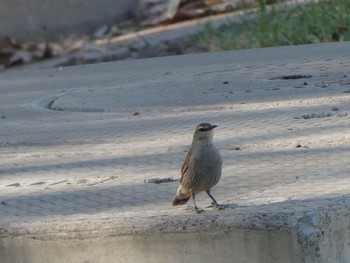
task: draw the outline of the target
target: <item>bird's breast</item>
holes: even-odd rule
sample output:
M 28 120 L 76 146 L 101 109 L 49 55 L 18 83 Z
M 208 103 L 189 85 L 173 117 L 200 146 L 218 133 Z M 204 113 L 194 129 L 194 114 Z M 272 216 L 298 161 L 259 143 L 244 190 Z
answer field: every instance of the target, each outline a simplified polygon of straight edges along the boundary
M 197 173 L 221 173 L 222 161 L 221 156 L 219 152 L 215 146 L 211 145 L 208 146 L 199 148 L 197 154 L 192 155 L 196 157 L 193 161 L 193 166 L 191 167 L 196 167 L 197 169 Z

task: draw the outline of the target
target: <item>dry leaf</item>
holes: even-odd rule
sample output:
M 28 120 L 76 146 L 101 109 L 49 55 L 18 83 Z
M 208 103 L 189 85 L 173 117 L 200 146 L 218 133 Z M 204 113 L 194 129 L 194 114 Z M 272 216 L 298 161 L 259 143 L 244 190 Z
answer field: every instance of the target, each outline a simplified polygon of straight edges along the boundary
M 95 31 L 93 35 L 95 36 L 93 37 L 100 39 L 98 38 L 102 38 L 106 36 L 110 31 L 110 27 L 109 25 L 105 25 L 101 27 Z
M 178 11 L 181 0 L 140 0 L 137 10 L 137 16 L 142 20 L 141 25 L 145 26 L 148 25 L 153 25 L 158 24 L 165 21 L 173 19 Z
M 33 59 L 33 53 L 31 52 L 26 51 L 22 50 L 18 50 L 11 56 L 7 64 L 7 66 L 12 66 L 20 64 L 25 64 L 31 62 Z

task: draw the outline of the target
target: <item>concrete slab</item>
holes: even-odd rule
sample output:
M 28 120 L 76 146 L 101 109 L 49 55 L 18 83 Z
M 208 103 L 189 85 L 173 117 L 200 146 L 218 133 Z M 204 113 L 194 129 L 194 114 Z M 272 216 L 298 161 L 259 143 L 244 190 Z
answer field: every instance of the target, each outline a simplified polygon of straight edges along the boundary
M 348 53 L 350 49 L 350 43 L 339 43 L 292 47 L 285 47 L 139 60 L 36 71 L 10 72 L 0 75 L 0 149 L 0 255 L 3 262 L 181 262 L 350 262 L 349 230 L 349 170 L 350 82 Z M 208 211 L 199 215 L 187 211 L 186 206 L 172 208 L 171 203 L 176 191 L 179 170 L 191 140 L 194 127 L 203 120 L 219 125 L 214 138 L 224 157 L 223 180 L 212 190 L 218 201 L 228 206 L 226 210 L 215 210 L 205 195 L 198 195 L 198 203 Z

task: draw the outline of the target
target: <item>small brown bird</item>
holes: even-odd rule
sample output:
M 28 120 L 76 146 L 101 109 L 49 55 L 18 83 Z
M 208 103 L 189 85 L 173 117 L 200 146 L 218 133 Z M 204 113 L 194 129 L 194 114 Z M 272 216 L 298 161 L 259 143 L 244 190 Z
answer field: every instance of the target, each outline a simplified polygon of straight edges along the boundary
M 194 208 L 197 213 L 204 211 L 199 209 L 198 208 L 195 201 L 195 195 L 200 192 L 205 191 L 217 207 L 221 207 L 210 193 L 211 188 L 219 182 L 221 176 L 222 166 L 222 159 L 218 150 L 214 145 L 212 141 L 213 135 L 213 129 L 218 126 L 207 123 L 201 123 L 196 128 L 193 137 L 192 144 L 183 164 L 181 169 L 180 184 L 175 199 L 172 204 L 173 206 L 186 204 L 188 200 L 192 197 L 194 204 Z

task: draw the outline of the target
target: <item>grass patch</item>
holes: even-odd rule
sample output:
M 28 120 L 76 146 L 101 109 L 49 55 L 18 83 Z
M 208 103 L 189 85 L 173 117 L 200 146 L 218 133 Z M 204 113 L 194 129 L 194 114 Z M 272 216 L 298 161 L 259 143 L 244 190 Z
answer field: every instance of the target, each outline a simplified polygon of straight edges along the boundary
M 317 3 L 311 2 L 293 7 L 282 5 L 277 5 L 270 8 L 266 8 L 266 0 L 256 0 L 260 8 L 255 19 L 242 18 L 242 24 L 232 24 L 215 30 L 209 23 L 202 32 L 191 38 L 190 42 L 208 51 L 213 51 L 254 48 L 289 45 L 296 45 L 338 41 L 345 41 L 350 40 L 350 0 L 330 0 L 332 1 L 321 0 Z

